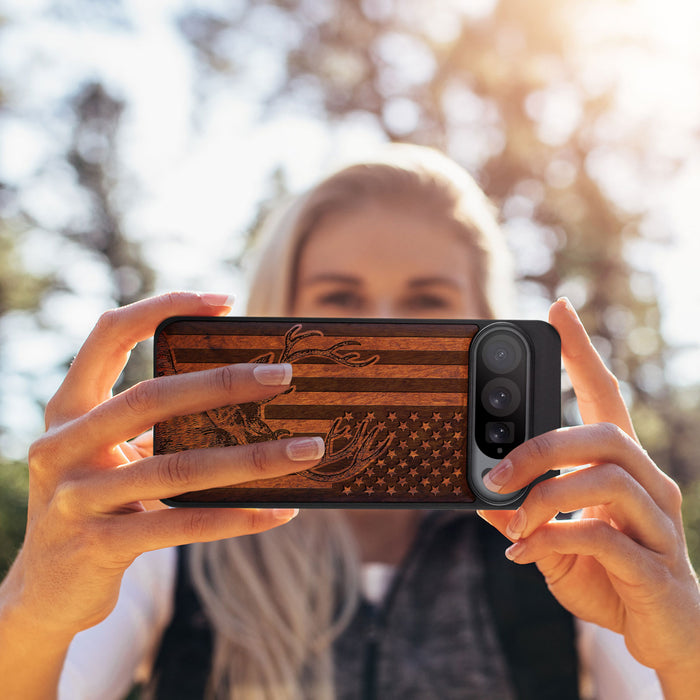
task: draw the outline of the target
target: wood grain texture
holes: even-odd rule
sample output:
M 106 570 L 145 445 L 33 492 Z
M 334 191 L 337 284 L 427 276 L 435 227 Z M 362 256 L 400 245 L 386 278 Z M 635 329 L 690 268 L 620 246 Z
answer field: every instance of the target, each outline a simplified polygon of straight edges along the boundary
M 176 320 L 163 326 L 155 339 L 156 376 L 207 369 L 231 362 L 291 362 L 295 370 L 290 390 L 269 401 L 220 408 L 159 423 L 155 430 L 155 451 L 159 454 L 202 447 L 243 444 L 292 436 L 320 435 L 326 443 L 326 455 L 318 466 L 289 476 L 182 495 L 174 501 L 184 503 L 253 503 L 402 504 L 474 502 L 466 480 L 468 347 L 478 328 L 470 323 L 367 323 L 230 318 Z

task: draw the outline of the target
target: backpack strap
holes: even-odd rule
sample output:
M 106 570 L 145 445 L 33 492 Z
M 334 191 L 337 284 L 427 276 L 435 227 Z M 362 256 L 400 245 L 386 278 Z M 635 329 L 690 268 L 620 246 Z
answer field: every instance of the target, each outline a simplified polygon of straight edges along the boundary
M 156 700 L 160 698 L 171 700 L 189 700 L 205 697 L 205 691 L 210 672 L 213 653 L 213 636 L 210 624 L 206 617 L 201 603 L 198 598 L 189 574 L 188 555 L 188 546 L 179 546 L 177 550 L 177 571 L 173 618 L 164 633 L 160 648 L 155 661 L 151 680 L 144 696 Z
M 515 564 L 505 557 L 504 551 L 511 542 L 482 519 L 478 517 L 485 567 L 485 581 L 490 605 L 503 651 L 511 671 L 513 685 L 520 700 L 579 700 L 578 663 L 573 616 L 560 605 L 548 590 L 542 575 L 534 564 L 524 565 Z

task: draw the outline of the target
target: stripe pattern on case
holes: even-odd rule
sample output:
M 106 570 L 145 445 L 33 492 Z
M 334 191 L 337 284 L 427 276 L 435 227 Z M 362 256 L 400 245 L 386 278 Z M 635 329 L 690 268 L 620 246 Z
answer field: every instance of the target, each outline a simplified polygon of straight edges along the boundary
M 432 323 L 420 324 L 351 324 L 305 321 L 301 323 L 262 320 L 226 324 L 224 332 L 213 333 L 211 324 L 183 321 L 169 324 L 159 336 L 156 350 L 157 364 L 163 374 L 207 369 L 235 362 L 292 362 L 294 371 L 290 390 L 266 402 L 224 407 L 192 416 L 175 418 L 158 425 L 156 446 L 158 453 L 217 445 L 241 444 L 284 437 L 323 436 L 327 453 L 317 467 L 296 474 L 198 493 L 191 500 L 261 502 L 308 497 L 312 500 L 354 502 L 462 502 L 474 500 L 466 480 L 467 364 L 469 345 L 478 328 L 473 325 Z

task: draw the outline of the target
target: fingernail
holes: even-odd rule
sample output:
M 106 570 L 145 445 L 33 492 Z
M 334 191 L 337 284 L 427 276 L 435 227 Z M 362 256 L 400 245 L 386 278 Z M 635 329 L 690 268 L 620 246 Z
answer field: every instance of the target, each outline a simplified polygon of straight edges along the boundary
M 566 296 L 561 296 L 563 297 L 559 297 L 557 301 L 563 302 L 567 311 L 575 318 L 578 320 L 578 315 L 571 302 Z
M 233 295 L 210 293 L 199 293 L 200 298 L 206 305 L 217 307 L 227 307 L 232 308 L 235 302 L 235 296 Z
M 527 517 L 525 513 L 522 509 L 518 509 L 506 528 L 506 533 L 511 539 L 515 540 L 519 539 L 527 524 Z
M 323 439 L 319 437 L 313 437 L 309 438 L 300 438 L 287 441 L 286 452 L 289 458 L 293 461 L 302 461 L 313 460 L 321 458 L 325 451 L 325 445 Z
M 509 560 L 514 561 L 519 557 L 523 555 L 526 549 L 525 542 L 519 541 L 509 546 L 505 551 L 505 555 Z
M 283 363 L 279 364 L 260 364 L 255 367 L 253 371 L 256 379 L 259 383 L 268 386 L 276 386 L 289 384 L 292 377 L 292 366 L 288 363 Z
M 292 519 L 298 515 L 300 509 L 292 508 L 276 508 L 272 510 L 274 519 L 282 521 L 288 521 Z
M 485 475 L 483 481 L 484 485 L 490 490 L 495 492 L 499 492 L 503 486 L 507 483 L 511 476 L 513 470 L 512 463 L 508 460 L 503 460 L 500 464 Z

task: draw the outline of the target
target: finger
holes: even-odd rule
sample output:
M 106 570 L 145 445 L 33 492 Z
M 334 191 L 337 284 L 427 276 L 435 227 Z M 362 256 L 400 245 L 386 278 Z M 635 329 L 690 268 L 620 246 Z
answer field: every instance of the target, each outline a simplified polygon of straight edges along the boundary
M 549 321 L 556 329 L 561 337 L 563 362 L 573 385 L 582 419 L 586 423 L 610 422 L 616 424 L 636 440 L 633 426 L 616 378 L 607 368 L 591 342 L 573 307 L 567 299 L 563 298 L 553 304 L 549 313 Z
M 153 431 L 149 430 L 127 442 L 120 445 L 121 450 L 127 460 L 131 462 L 153 455 Z
M 235 485 L 255 480 L 266 479 L 304 470 L 318 463 L 324 452 L 324 440 L 318 437 L 284 439 L 238 446 L 192 450 L 147 458 L 118 468 L 97 472 L 94 477 L 83 479 L 72 485 L 71 497 L 75 505 L 89 503 L 97 512 L 108 512 L 126 503 L 170 498 L 187 492 Z
M 651 553 L 622 532 L 598 519 L 583 519 L 566 521 L 553 521 L 535 531 L 530 537 L 519 541 L 507 549 L 508 558 L 520 564 L 536 562 L 550 585 L 557 582 L 550 579 L 554 569 L 559 569 L 559 558 L 552 555 L 579 555 L 592 557 L 611 574 L 624 583 L 631 585 L 637 585 L 641 579 L 657 575 L 659 566 L 656 562 L 656 555 Z
M 292 377 L 292 366 L 286 363 L 278 364 L 266 364 L 244 363 L 195 372 L 156 378 L 139 383 L 107 401 L 64 428 L 65 435 L 74 435 L 76 447 L 83 452 L 120 443 L 171 417 L 192 414 L 216 407 L 265 400 L 283 391 L 288 387 Z M 107 434 L 110 441 L 106 445 Z
M 129 443 L 134 449 L 138 455 L 138 458 L 142 458 L 147 457 L 153 454 L 153 429 L 146 431 L 132 440 Z
M 484 482 L 490 490 L 507 493 L 523 488 L 539 476 L 552 469 L 561 469 L 590 464 L 614 463 L 621 466 L 645 489 L 662 510 L 670 514 L 676 511 L 679 500 L 679 491 L 675 483 L 657 467 L 644 450 L 627 434 L 611 422 L 560 429 L 548 432 L 530 439 L 513 449 L 504 460 L 485 476 Z
M 506 537 L 508 537 L 506 530 L 509 523 L 512 519 L 516 511 L 508 510 L 477 510 L 476 512 L 480 517 L 498 530 Z
M 217 315 L 225 313 L 231 309 L 231 298 L 221 294 L 202 294 L 186 292 L 175 292 L 140 301 L 126 306 L 108 311 L 103 314 L 77 355 L 61 386 L 47 407 L 46 414 L 47 427 L 53 423 L 81 415 L 107 399 L 132 350 L 137 343 L 152 336 L 160 322 L 169 316 L 180 315 Z
M 136 557 L 142 552 L 194 542 L 205 542 L 258 533 L 286 523 L 298 513 L 298 509 L 282 508 L 259 509 L 249 508 L 172 508 L 164 510 L 147 511 L 122 517 L 116 515 L 107 527 L 113 531 L 109 538 L 115 549 L 128 558 Z
M 511 519 L 506 528 L 506 535 L 513 540 L 529 537 L 535 530 L 551 520 L 559 512 L 569 512 L 588 507 L 601 507 L 612 521 L 615 527 L 646 548 L 660 553 L 676 546 L 675 531 L 672 523 L 653 501 L 648 494 L 625 470 L 614 464 L 604 464 L 571 472 L 540 482 L 534 486 L 521 506 Z

